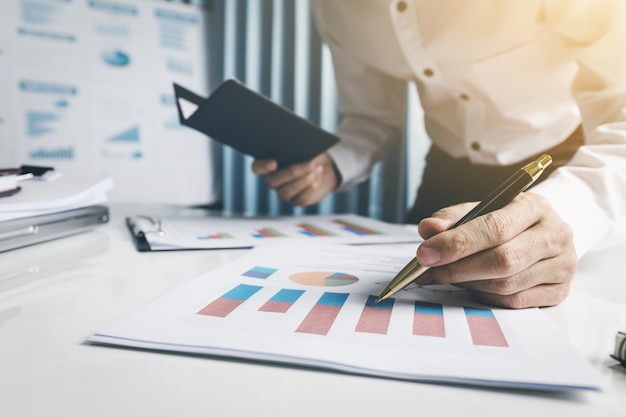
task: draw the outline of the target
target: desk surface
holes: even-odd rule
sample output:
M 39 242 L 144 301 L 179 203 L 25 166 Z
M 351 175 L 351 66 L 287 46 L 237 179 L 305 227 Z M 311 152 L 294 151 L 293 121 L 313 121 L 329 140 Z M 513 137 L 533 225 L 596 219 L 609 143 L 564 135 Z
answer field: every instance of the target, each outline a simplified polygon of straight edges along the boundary
M 172 416 L 202 415 L 221 416 L 306 416 L 335 415 L 364 416 L 433 414 L 451 416 L 626 416 L 626 371 L 608 356 L 613 350 L 615 331 L 626 328 L 626 265 L 623 261 L 626 245 L 592 253 L 583 258 L 569 298 L 562 305 L 541 310 L 562 329 L 580 352 L 601 374 L 608 388 L 602 393 L 591 392 L 572 394 L 542 393 L 398 381 L 249 362 L 83 345 L 84 339 L 100 327 L 138 308 L 179 284 L 241 255 L 239 250 L 137 253 L 124 226 L 124 215 L 145 212 L 142 208 L 113 208 L 109 225 L 81 235 L 0 254 L 0 408 L 3 416 L 109 416 L 113 415 Z

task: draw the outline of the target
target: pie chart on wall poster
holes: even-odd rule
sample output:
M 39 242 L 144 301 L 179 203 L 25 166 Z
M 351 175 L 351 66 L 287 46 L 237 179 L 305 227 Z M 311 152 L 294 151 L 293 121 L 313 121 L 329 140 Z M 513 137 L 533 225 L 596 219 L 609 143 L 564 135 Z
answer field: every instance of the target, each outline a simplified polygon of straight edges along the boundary
M 339 272 L 334 272 L 316 271 L 314 272 L 303 272 L 295 273 L 289 276 L 290 280 L 297 283 L 309 286 L 319 286 L 332 287 L 343 286 L 353 284 L 360 280 L 356 276 Z

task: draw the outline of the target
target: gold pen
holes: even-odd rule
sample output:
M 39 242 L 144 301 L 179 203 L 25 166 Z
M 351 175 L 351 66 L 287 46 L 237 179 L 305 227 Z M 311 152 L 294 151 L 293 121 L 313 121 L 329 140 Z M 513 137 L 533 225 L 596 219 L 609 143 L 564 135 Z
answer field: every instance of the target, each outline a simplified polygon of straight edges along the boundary
M 504 207 L 507 204 L 536 181 L 536 180 L 552 162 L 552 158 L 548 155 L 544 154 L 534 161 L 526 165 L 517 171 L 484 199 L 473 209 L 469 212 L 449 229 L 455 228 L 477 217 Z M 394 278 L 384 289 L 375 301 L 377 303 L 390 297 L 407 286 L 430 268 L 419 263 L 414 257 Z

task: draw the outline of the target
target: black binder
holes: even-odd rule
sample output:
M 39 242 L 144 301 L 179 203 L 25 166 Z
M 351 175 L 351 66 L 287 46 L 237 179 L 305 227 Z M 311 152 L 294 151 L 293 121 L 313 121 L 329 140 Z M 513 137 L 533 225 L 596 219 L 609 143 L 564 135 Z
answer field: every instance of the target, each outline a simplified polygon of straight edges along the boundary
M 236 80 L 231 79 L 224 82 L 206 99 L 201 97 L 177 84 L 174 85 L 180 123 L 203 133 L 216 140 L 256 159 L 275 159 L 280 167 L 310 160 L 339 142 L 339 138 L 263 96 L 249 89 Z

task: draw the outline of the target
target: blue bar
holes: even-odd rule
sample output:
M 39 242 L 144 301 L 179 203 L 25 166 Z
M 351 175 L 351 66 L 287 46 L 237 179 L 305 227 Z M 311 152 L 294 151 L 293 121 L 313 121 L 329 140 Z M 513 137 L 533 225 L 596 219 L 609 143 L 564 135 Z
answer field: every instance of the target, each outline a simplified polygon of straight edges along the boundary
M 50 32 L 18 28 L 17 32 L 21 35 L 25 35 L 38 37 L 51 39 L 64 41 L 71 42 L 76 42 L 76 36 L 69 34 Z
M 257 292 L 263 287 L 259 286 L 255 286 L 243 284 L 239 285 L 222 296 L 222 298 L 225 298 L 233 300 L 245 301 Z
M 345 293 L 339 293 L 325 292 L 319 299 L 316 304 L 321 305 L 336 306 L 341 307 L 345 302 L 349 294 Z
M 491 309 L 487 309 L 468 307 L 464 307 L 465 313 L 466 315 L 471 316 L 476 316 L 490 318 L 495 318 Z
M 52 94 L 73 95 L 77 95 L 78 91 L 77 87 L 72 85 L 53 83 L 36 81 L 22 80 L 19 83 L 19 90 L 26 92 L 31 92 L 43 94 L 43 93 Z
M 393 298 L 388 298 L 379 302 L 380 303 L 374 303 L 374 301 L 378 298 L 375 296 L 370 295 L 367 300 L 365 306 L 380 309 L 386 309 L 390 310 L 393 308 L 394 300 Z
M 97 9 L 111 13 L 122 14 L 133 16 L 138 15 L 138 10 L 135 6 L 127 4 L 123 4 L 120 2 L 115 2 L 99 0 L 89 0 L 89 6 L 94 9 Z
M 286 289 L 282 289 L 274 295 L 270 300 L 274 302 L 285 302 L 292 303 L 296 302 L 305 291 L 305 290 Z
M 343 226 L 342 229 L 347 231 L 361 236 L 366 235 L 368 234 L 361 231 L 348 226 Z
M 264 279 L 268 277 L 278 270 L 276 269 L 257 266 L 256 266 L 242 274 L 244 276 Z
M 428 314 L 432 315 L 436 315 L 443 316 L 443 308 L 441 304 L 438 304 L 426 302 L 416 301 L 415 304 L 415 313 Z
M 179 23 L 196 24 L 199 22 L 196 16 L 191 14 L 183 13 L 171 10 L 161 9 L 156 9 L 155 16 L 160 19 L 165 19 L 175 21 Z

